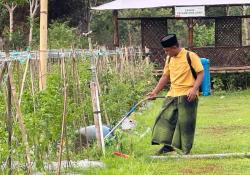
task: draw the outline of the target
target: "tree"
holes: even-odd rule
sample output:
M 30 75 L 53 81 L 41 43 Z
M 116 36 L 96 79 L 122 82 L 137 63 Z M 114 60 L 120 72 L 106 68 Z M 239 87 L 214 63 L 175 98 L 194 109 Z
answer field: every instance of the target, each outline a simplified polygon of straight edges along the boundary
M 98 3 L 97 0 L 69 0 L 65 1 L 61 0 L 49 0 L 49 9 L 50 13 L 49 14 L 49 18 L 50 22 L 54 20 L 58 20 L 62 22 L 68 21 L 71 26 L 77 27 L 80 31 L 81 32 L 87 32 L 89 29 L 89 25 L 91 20 L 92 12 L 90 11 L 90 7 L 99 5 L 111 0 L 98 0 Z
M 34 24 L 34 18 L 38 10 L 39 4 L 39 0 L 25 0 L 29 3 L 30 7 L 30 17 L 29 21 L 30 25 L 29 38 L 29 43 L 28 41 L 29 45 L 29 49 L 30 47 L 31 49 L 32 39 Z
M 1 4 L 8 10 L 9 14 L 9 39 L 11 42 L 12 38 L 13 31 L 14 21 L 14 12 L 17 6 L 25 3 L 25 0 L 0 0 L 0 4 Z

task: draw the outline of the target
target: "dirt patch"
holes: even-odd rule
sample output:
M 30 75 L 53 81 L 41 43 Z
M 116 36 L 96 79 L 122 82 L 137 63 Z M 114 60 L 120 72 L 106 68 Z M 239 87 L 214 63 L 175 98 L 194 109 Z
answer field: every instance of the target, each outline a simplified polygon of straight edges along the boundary
M 212 165 L 201 166 L 193 167 L 189 167 L 181 169 L 180 172 L 181 173 L 185 175 L 194 174 L 200 174 L 215 173 L 215 172 L 217 173 L 222 171 L 222 167 L 215 164 L 210 164 Z

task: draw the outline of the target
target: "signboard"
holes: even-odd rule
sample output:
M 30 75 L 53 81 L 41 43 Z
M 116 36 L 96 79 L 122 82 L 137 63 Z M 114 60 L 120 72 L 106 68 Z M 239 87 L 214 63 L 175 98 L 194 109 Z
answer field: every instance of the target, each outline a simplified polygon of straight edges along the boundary
M 205 16 L 205 6 L 190 6 L 186 7 L 175 7 L 175 17 L 190 17 Z

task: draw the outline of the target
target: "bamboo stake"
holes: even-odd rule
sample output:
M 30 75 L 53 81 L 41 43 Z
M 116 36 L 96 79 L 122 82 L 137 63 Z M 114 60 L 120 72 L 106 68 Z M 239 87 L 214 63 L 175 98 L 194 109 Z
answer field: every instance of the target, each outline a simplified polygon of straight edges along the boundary
M 76 90 L 77 86 L 76 73 L 76 60 L 74 50 L 72 50 L 72 61 L 71 68 L 72 66 L 72 71 L 71 75 L 72 73 L 73 83 L 73 92 L 74 102 L 78 104 L 79 102 L 78 97 L 79 99 L 79 94 L 77 92 L 77 88 Z
M 5 72 L 7 68 L 7 63 L 5 62 L 2 69 L 0 73 L 0 87 L 3 79 L 3 77 Z
M 60 175 L 61 173 L 61 163 L 63 147 L 64 141 L 64 137 L 66 122 L 66 116 L 67 100 L 67 87 L 65 66 L 64 57 L 62 60 L 62 69 L 64 84 L 64 105 L 62 121 L 61 131 L 61 135 L 59 151 L 58 160 L 57 173 L 55 174 Z
M 19 98 L 19 105 L 20 107 L 21 103 L 23 93 L 24 85 L 27 73 L 29 66 L 29 59 L 27 59 L 26 63 L 25 72 L 24 72 L 21 86 Z
M 79 103 L 82 103 L 82 94 L 80 88 L 80 81 L 78 69 L 78 65 L 77 67 L 78 64 L 75 63 L 75 72 L 76 80 L 77 92 L 79 100 Z
M 34 81 L 33 68 L 32 70 L 33 65 L 31 60 L 30 59 L 31 64 L 30 62 L 30 71 L 31 85 L 32 93 L 33 107 L 33 111 L 35 112 L 36 111 L 35 96 Z
M 120 66 L 120 75 L 124 75 L 123 74 L 125 67 L 125 60 L 126 62 L 125 58 L 126 59 L 123 53 L 123 49 L 124 50 L 126 49 L 122 47 L 122 51 L 119 56 Z
M 60 71 L 61 75 L 61 79 L 63 79 L 64 75 L 63 74 L 63 66 L 65 57 L 63 56 L 65 56 L 64 51 L 63 49 L 61 50 L 62 54 L 62 59 L 60 60 L 61 62 Z
M 83 102 L 82 98 L 82 94 L 80 90 L 80 83 L 79 72 L 77 64 L 78 65 L 77 63 L 75 69 L 76 80 L 77 84 L 76 83 L 78 93 L 76 94 L 79 94 L 79 102 L 81 103 Z M 87 126 L 86 117 L 84 114 L 84 111 L 83 114 L 83 124 L 85 128 L 86 137 L 88 133 L 87 132 L 87 128 L 86 130 Z M 89 147 L 89 142 L 87 136 L 86 139 L 86 146 Z M 80 147 L 82 144 L 82 138 L 80 134 L 79 138 L 80 136 Z
M 8 76 L 7 81 L 7 122 L 8 138 L 9 155 L 8 159 L 9 175 L 12 175 L 12 133 L 13 135 L 12 126 L 13 121 L 12 114 L 12 109 L 11 111 L 12 107 L 11 97 L 12 93 L 11 95 L 11 89 L 10 80 Z
M 28 174 L 32 174 L 32 166 L 31 159 L 30 150 L 29 146 L 28 141 L 27 131 L 25 126 L 23 117 L 21 111 L 17 95 L 16 90 L 16 88 L 13 79 L 13 75 L 12 70 L 9 64 L 8 73 L 10 82 L 11 90 L 12 94 L 16 109 L 16 117 L 18 120 L 20 131 L 21 129 L 22 140 L 25 147 L 28 170 Z
M 15 61 L 16 68 L 17 74 L 17 78 L 18 88 L 19 90 L 21 86 L 21 82 L 20 69 L 20 65 L 19 61 Z

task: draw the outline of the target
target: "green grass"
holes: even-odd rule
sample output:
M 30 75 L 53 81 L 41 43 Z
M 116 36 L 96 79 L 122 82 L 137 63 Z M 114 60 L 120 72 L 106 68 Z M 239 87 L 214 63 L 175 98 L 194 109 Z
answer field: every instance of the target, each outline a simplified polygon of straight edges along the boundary
M 112 175 L 158 175 L 162 174 L 177 175 L 188 174 L 211 175 L 213 174 L 226 175 L 230 174 L 235 175 L 250 175 L 250 159 L 245 158 L 215 159 L 189 160 L 185 160 L 181 159 L 177 160 L 152 160 L 148 157 L 153 154 L 160 147 L 150 145 L 151 131 L 146 133 L 144 137 L 141 137 L 145 131 L 153 126 L 155 117 L 159 111 L 162 101 L 163 100 L 157 100 L 150 103 L 148 109 L 141 113 L 137 112 L 134 116 L 137 122 L 137 127 L 135 131 L 127 133 L 124 133 L 122 138 L 120 141 L 123 146 L 122 152 L 131 156 L 129 159 L 126 159 L 112 155 L 112 151 L 115 151 L 116 146 L 107 147 L 106 157 L 102 157 L 101 160 L 106 164 L 106 168 L 90 168 L 86 170 L 77 169 L 73 171 L 83 174 Z M 200 97 L 197 122 L 196 132 L 194 145 L 192 150 L 192 154 L 217 153 L 250 152 L 250 90 L 244 90 L 246 91 L 236 92 L 221 93 L 206 97 Z

